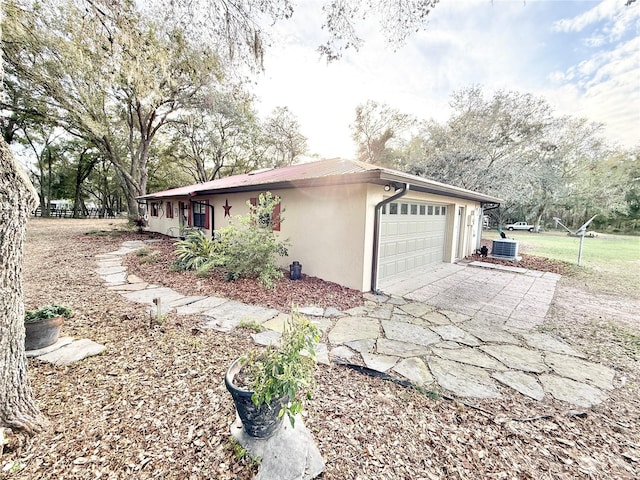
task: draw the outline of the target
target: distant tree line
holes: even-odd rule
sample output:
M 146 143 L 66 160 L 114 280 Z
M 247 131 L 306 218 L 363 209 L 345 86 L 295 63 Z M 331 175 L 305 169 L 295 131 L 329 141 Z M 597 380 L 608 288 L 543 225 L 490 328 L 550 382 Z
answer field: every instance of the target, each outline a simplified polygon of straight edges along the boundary
M 624 232 L 638 232 L 640 225 L 640 145 L 626 149 L 607 144 L 602 133 L 602 125 L 567 116 L 557 116 L 546 101 L 529 94 L 512 91 L 498 91 L 488 98 L 479 86 L 472 86 L 453 93 L 451 97 L 452 116 L 445 122 L 419 119 L 386 105 L 371 101 L 357 107 L 352 132 L 361 160 L 397 169 L 443 182 L 497 196 L 504 200 L 500 209 L 490 211 L 495 224 L 526 220 L 537 225 L 553 226 L 553 217 L 560 217 L 565 224 L 578 226 L 597 213 L 593 228 Z
M 238 79 L 212 46 L 187 40 L 183 27 L 170 22 L 161 22 L 136 7 L 136 2 L 13 0 L 5 3 L 2 44 L 5 61 L 5 96 L 1 102 L 0 126 L 5 141 L 29 161 L 30 177 L 38 189 L 41 212 L 50 212 L 52 199 L 71 199 L 79 216 L 86 211 L 85 203 L 90 202 L 106 209 L 117 209 L 122 203 L 133 216 L 138 212 L 136 197 L 145 193 L 218 178 L 259 168 L 289 165 L 307 151 L 307 141 L 294 114 L 286 107 L 276 108 L 269 117 L 262 119 L 257 114 L 254 97 L 247 91 L 247 82 Z

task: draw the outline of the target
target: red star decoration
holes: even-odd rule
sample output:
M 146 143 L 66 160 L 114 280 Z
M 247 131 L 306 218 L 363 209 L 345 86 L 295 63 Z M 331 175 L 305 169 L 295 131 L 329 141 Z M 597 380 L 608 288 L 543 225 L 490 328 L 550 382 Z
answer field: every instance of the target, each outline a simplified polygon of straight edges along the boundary
M 223 205 L 224 213 L 224 217 L 230 216 L 230 209 L 233 207 L 228 204 L 228 199 L 225 199 L 225 205 Z

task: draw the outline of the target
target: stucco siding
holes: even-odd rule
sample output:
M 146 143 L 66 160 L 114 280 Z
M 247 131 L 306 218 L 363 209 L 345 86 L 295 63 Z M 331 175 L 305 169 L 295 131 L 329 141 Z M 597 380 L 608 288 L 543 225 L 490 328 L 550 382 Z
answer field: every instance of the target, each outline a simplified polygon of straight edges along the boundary
M 363 266 L 367 265 L 365 244 L 366 239 L 367 207 L 366 209 L 367 185 L 357 184 L 284 190 L 276 192 L 282 199 L 283 221 L 281 228 L 281 236 L 290 240 L 289 256 L 286 260 L 286 266 L 296 259 L 302 264 L 304 273 L 359 290 L 363 290 Z

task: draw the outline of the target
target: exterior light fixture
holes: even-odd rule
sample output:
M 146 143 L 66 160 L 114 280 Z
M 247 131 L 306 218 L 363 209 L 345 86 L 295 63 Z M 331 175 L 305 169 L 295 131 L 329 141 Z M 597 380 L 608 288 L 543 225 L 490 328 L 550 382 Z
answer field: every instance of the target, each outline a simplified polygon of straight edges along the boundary
M 387 184 L 384 187 L 384 191 L 387 192 L 391 190 L 391 185 Z

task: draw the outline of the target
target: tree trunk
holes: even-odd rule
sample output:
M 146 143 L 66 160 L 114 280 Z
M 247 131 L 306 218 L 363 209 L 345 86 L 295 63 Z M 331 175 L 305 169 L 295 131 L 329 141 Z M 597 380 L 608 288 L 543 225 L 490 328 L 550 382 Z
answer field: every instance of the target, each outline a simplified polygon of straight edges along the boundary
M 15 160 L 4 141 L 0 139 L 0 428 L 5 427 L 32 434 L 41 430 L 47 423 L 35 403 L 27 374 L 27 362 L 24 352 L 25 345 L 24 312 L 22 284 L 22 265 L 26 224 L 29 215 L 35 206 L 37 195 L 31 183 Z

